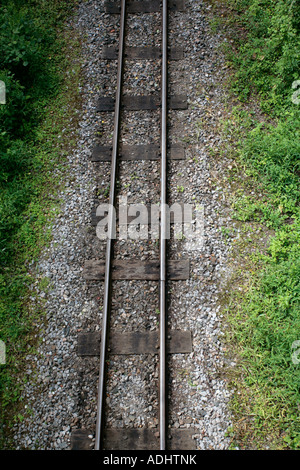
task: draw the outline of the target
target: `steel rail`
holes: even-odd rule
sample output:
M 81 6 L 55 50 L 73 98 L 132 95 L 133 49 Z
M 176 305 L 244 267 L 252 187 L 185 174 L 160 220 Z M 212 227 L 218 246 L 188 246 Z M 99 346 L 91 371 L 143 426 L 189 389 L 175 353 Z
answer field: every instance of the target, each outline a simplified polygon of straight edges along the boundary
M 102 439 L 105 397 L 105 374 L 106 370 L 105 365 L 110 311 L 111 285 L 111 271 L 112 247 L 115 227 L 114 225 L 113 210 L 116 198 L 116 181 L 117 165 L 118 147 L 120 127 L 120 120 L 121 100 L 124 45 L 125 24 L 126 4 L 126 0 L 121 0 L 121 9 L 120 24 L 119 43 L 116 96 L 114 116 L 114 127 L 112 152 L 110 194 L 109 199 L 110 209 L 108 215 L 108 227 L 106 255 L 104 291 L 104 298 L 102 324 L 100 356 L 100 363 L 98 387 L 97 414 L 95 442 L 95 450 L 101 450 Z
M 168 9 L 167 4 L 167 0 L 163 0 L 162 11 L 162 75 L 161 98 L 161 213 L 160 248 L 160 393 L 159 391 L 160 399 L 160 418 L 159 422 L 160 430 L 160 450 L 166 450 L 166 249 L 167 227 L 167 219 L 166 206 L 167 196 L 166 185 L 167 163 L 167 88 L 168 84 L 167 79 L 167 37 L 168 33 L 167 20 Z

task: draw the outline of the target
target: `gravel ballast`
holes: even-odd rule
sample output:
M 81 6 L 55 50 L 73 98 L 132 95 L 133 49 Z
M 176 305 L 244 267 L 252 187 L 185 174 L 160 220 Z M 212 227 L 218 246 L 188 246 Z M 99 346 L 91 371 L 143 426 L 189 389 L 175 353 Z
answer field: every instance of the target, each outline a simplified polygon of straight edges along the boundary
M 210 150 L 223 145 L 216 131 L 216 124 L 222 113 L 224 99 L 222 85 L 224 63 L 219 47 L 222 37 L 210 32 L 208 18 L 210 7 L 201 0 L 186 1 L 186 12 L 170 12 L 169 29 L 169 46 L 184 45 L 185 57 L 179 61 L 171 61 L 169 67 L 169 89 L 172 94 L 186 92 L 188 100 L 188 110 L 169 112 L 169 138 L 172 143 L 182 143 L 186 150 L 186 160 L 168 162 L 168 196 L 170 203 L 182 202 L 204 208 L 204 238 L 197 248 L 187 239 L 170 239 L 168 256 L 173 259 L 190 258 L 190 279 L 168 284 L 169 313 L 168 323 L 172 329 L 192 330 L 193 350 L 191 354 L 174 354 L 169 359 L 169 425 L 176 428 L 192 428 L 197 449 L 227 449 L 231 443 L 225 432 L 232 423 L 228 407 L 230 393 L 220 372 L 224 366 L 219 296 L 228 274 L 226 263 L 231 244 L 221 229 L 230 225 L 230 215 L 221 188 L 215 183 L 223 167 L 214 161 Z M 23 402 L 28 415 L 12 429 L 15 449 L 58 450 L 69 449 L 72 429 L 94 429 L 96 416 L 96 397 L 98 374 L 98 358 L 80 358 L 76 355 L 77 337 L 81 331 L 100 331 L 103 299 L 103 283 L 83 280 L 84 260 L 105 258 L 105 243 L 97 238 L 90 216 L 96 201 L 107 202 L 107 191 L 110 181 L 110 163 L 91 163 L 90 156 L 95 144 L 105 145 L 112 140 L 113 114 L 96 113 L 98 95 L 114 95 L 116 79 L 116 62 L 101 59 L 102 47 L 118 43 L 118 15 L 107 15 L 104 10 L 104 1 L 89 0 L 80 2 L 73 24 L 82 37 L 82 61 L 83 85 L 81 91 L 82 105 L 77 147 L 69 157 L 69 177 L 61 197 L 63 210 L 54 222 L 52 243 L 44 252 L 37 267 L 38 276 L 50 278 L 50 287 L 45 297 L 46 327 L 39 333 L 42 339 L 36 355 L 27 357 L 28 382 L 23 390 Z M 157 357 L 150 356 L 110 357 L 108 371 L 107 425 L 113 427 L 157 427 L 158 379 Z M 158 283 L 142 281 L 117 281 L 113 289 L 112 326 L 119 331 L 153 330 L 157 328 Z M 129 202 L 158 203 L 159 199 L 160 170 L 158 162 L 135 161 L 120 163 L 119 194 L 127 197 Z M 124 112 L 121 133 L 122 142 L 126 144 L 159 142 L 159 112 Z M 125 63 L 124 92 L 140 94 L 160 90 L 160 62 L 136 60 Z M 128 38 L 131 45 L 160 45 L 160 14 L 130 15 L 128 22 Z M 158 244 L 150 240 L 117 240 L 115 251 L 116 258 L 137 257 L 142 260 L 157 258 L 159 253 Z

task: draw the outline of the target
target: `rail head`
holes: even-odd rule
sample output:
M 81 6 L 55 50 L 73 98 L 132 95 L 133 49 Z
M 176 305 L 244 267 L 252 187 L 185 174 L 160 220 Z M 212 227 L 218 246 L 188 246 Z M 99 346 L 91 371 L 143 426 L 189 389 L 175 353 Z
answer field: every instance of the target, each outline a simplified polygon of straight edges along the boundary
M 108 235 L 107 239 L 105 272 L 104 287 L 104 298 L 102 324 L 101 344 L 98 389 L 96 430 L 95 437 L 95 450 L 101 450 L 104 412 L 105 390 L 105 378 L 107 339 L 109 324 L 111 287 L 112 241 L 113 237 Z M 117 75 L 117 85 L 115 105 L 114 124 L 113 142 L 111 164 L 111 179 L 109 200 L 111 205 L 114 205 L 116 197 L 116 178 L 117 170 L 118 146 L 120 126 L 121 96 L 122 92 L 122 79 L 124 51 L 125 29 L 126 7 L 126 0 L 121 0 L 121 11 L 120 22 L 119 45 L 118 64 Z M 111 219 L 107 226 L 112 230 L 113 224 Z M 112 211 L 110 211 L 110 217 L 113 217 Z

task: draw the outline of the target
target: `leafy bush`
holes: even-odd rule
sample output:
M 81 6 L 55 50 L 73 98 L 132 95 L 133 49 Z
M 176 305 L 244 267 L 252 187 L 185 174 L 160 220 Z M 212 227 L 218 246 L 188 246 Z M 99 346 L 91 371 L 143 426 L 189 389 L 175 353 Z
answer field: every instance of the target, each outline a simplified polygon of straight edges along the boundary
M 286 119 L 278 119 L 276 124 L 259 124 L 250 132 L 244 142 L 242 152 L 243 159 L 250 165 L 255 168 L 260 178 L 264 180 L 266 187 L 272 192 L 275 203 L 281 207 L 281 211 L 288 214 L 297 213 L 300 199 L 299 175 L 300 165 L 300 111 L 296 108 L 286 114 Z
M 292 344 L 300 339 L 300 188 L 299 184 L 300 146 L 300 106 L 292 100 L 293 82 L 299 80 L 300 40 L 300 3 L 294 0 L 225 0 L 231 14 L 226 19 L 227 31 L 234 47 L 227 48 L 229 62 L 232 67 L 231 88 L 240 100 L 232 116 L 241 139 L 232 146 L 237 149 L 236 155 L 251 180 L 252 194 L 245 194 L 244 188 L 237 192 L 234 203 L 237 219 L 243 222 L 248 221 L 273 231 L 274 235 L 270 240 L 269 247 L 263 247 L 266 253 L 262 253 L 261 247 L 249 260 L 249 270 L 245 275 L 246 282 L 241 291 L 234 290 L 231 297 L 233 308 L 228 309 L 227 321 L 232 325 L 231 336 L 232 345 L 236 346 L 243 370 L 239 381 L 235 382 L 238 392 L 235 399 L 238 417 L 235 429 L 238 435 L 245 434 L 239 427 L 238 420 L 243 421 L 248 416 L 246 433 L 252 446 L 272 447 L 300 449 L 299 409 L 300 403 L 300 365 L 292 363 Z M 242 108 L 245 115 L 239 111 L 242 102 L 247 100 L 247 106 Z M 258 109 L 258 119 L 253 117 Z M 240 120 L 235 119 L 236 111 Z
M 7 69 L 14 74 L 15 78 L 28 86 L 38 85 L 41 79 L 47 76 L 45 66 L 48 62 L 47 57 L 49 46 L 54 40 L 54 35 L 53 30 L 47 30 L 45 27 L 46 18 L 41 18 L 31 9 L 23 5 L 19 9 L 14 2 L 9 2 L 5 7 L 0 8 L 0 46 L 1 50 L 0 63 L 0 69 Z
M 0 80 L 5 83 L 6 91 L 6 105 L 0 105 L 0 189 L 1 193 L 0 206 L 0 244 L 2 252 L 6 254 L 5 265 L 9 262 L 9 249 L 12 245 L 11 238 L 22 222 L 22 212 L 29 201 L 28 196 L 29 190 L 22 175 L 28 175 L 31 167 L 34 163 L 34 155 L 33 144 L 35 137 L 35 132 L 43 115 L 44 106 L 54 94 L 59 81 L 57 70 L 53 63 L 52 56 L 58 48 L 56 41 L 57 14 L 64 8 L 68 11 L 65 2 L 59 2 L 55 0 L 38 2 L 34 0 L 20 1 L 10 1 L 0 7 Z M 4 258 L 0 256 L 0 261 L 4 262 Z
M 293 81 L 299 78 L 300 43 L 299 44 L 300 4 L 293 0 L 235 0 L 228 2 L 240 12 L 238 23 L 247 30 L 247 35 L 237 43 L 238 53 L 232 53 L 230 57 L 236 68 L 236 78 L 234 87 L 241 98 L 246 99 L 252 91 L 257 91 L 261 94 L 263 99 L 261 104 L 264 110 L 270 112 L 276 110 L 276 106 L 287 102 L 290 98 L 290 92 Z
M 29 99 L 31 97 L 25 93 L 25 88 L 14 76 L 10 71 L 0 71 L 0 80 L 5 83 L 6 91 L 6 104 L 0 106 L 0 134 L 2 141 L 1 149 L 5 141 L 8 143 L 9 138 L 19 137 L 25 135 L 29 125 L 28 121 L 31 117 L 32 111 Z
M 16 375 L 21 373 L 28 350 L 34 320 L 33 316 L 39 314 L 38 305 L 34 306 L 34 314 L 28 307 L 28 296 L 32 294 L 29 288 L 32 283 L 32 275 L 27 266 L 36 259 L 49 236 L 49 221 L 54 213 L 49 208 L 54 204 L 51 192 L 58 183 L 52 173 L 54 168 L 61 163 L 61 148 L 57 143 L 57 134 L 68 126 L 66 112 L 59 108 L 62 102 L 65 106 L 77 96 L 78 74 L 72 78 L 64 76 L 63 72 L 67 63 L 69 68 L 71 59 L 67 58 L 62 51 L 66 45 L 64 41 L 74 41 L 72 35 L 65 31 L 65 40 L 61 34 L 61 26 L 74 8 L 77 0 L 8 0 L 0 3 L 0 80 L 6 84 L 6 104 L 0 104 L 0 338 L 6 345 L 6 364 L 0 367 L 0 416 L 3 423 L 10 419 L 15 410 L 11 407 L 19 398 L 21 385 L 16 382 Z M 62 93 L 62 80 L 70 80 L 67 93 Z M 4 427 L 0 426 L 0 441 L 2 441 Z

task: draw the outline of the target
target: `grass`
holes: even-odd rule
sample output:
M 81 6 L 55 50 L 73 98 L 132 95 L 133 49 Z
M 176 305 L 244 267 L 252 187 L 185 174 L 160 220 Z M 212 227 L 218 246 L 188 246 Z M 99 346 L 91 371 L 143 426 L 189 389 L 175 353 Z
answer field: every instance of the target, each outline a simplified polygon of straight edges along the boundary
M 295 357 L 294 345 L 300 339 L 299 318 L 300 241 L 299 228 L 299 110 L 293 85 L 299 78 L 299 4 L 292 0 L 214 0 L 215 16 L 220 12 L 214 27 L 225 25 L 231 40 L 224 47 L 231 73 L 227 84 L 238 104 L 222 127 L 230 144 L 229 151 L 235 164 L 229 174 L 232 188 L 231 199 L 236 221 L 243 237 L 237 240 L 234 254 L 234 272 L 224 296 L 224 308 L 228 349 L 236 357 L 237 367 L 226 372 L 235 391 L 232 406 L 235 418 L 231 432 L 233 447 L 248 448 L 300 449 L 300 367 Z M 7 85 L 7 105 L 0 105 L 0 337 L 6 346 L 6 363 L 0 367 L 1 420 L 7 430 L 16 421 L 24 419 L 18 406 L 25 379 L 26 356 L 34 351 L 38 342 L 37 328 L 43 317 L 43 305 L 35 292 L 47 290 L 47 279 L 38 278 L 33 264 L 51 237 L 51 223 L 59 209 L 58 191 L 67 168 L 65 156 L 76 139 L 73 132 L 77 117 L 74 111 L 78 103 L 79 66 L 76 60 L 79 45 L 62 26 L 76 1 L 9 0 L 0 10 L 0 79 Z M 2 447 L 5 436 L 1 427 Z M 32 287 L 37 280 L 37 290 Z
M 300 367 L 293 353 L 300 337 L 300 243 L 299 197 L 300 117 L 299 104 L 295 98 L 293 83 L 299 79 L 299 27 L 300 7 L 296 2 L 276 0 L 215 0 L 212 28 L 223 27 L 227 38 L 224 49 L 229 70 L 227 88 L 234 103 L 228 119 L 223 122 L 223 132 L 229 144 L 225 154 L 234 162 L 228 173 L 231 191 L 228 197 L 231 201 L 234 216 L 243 236 L 234 243 L 232 258 L 234 272 L 225 289 L 223 302 L 228 354 L 235 356 L 237 367 L 226 372 L 235 393 L 231 404 L 235 419 L 230 432 L 234 448 L 251 449 L 300 449 Z
M 6 446 L 10 427 L 23 416 L 18 411 L 21 393 L 26 377 L 23 372 L 26 366 L 26 356 L 34 352 L 39 340 L 38 329 L 42 322 L 44 313 L 42 299 L 36 293 L 47 290 L 47 279 L 41 278 L 35 271 L 35 262 L 43 249 L 51 241 L 51 224 L 59 210 L 59 192 L 63 187 L 62 181 L 66 180 L 68 167 L 66 157 L 77 140 L 74 128 L 78 119 L 80 72 L 80 40 L 70 29 L 64 28 L 64 21 L 72 12 L 76 2 L 58 2 L 54 0 L 39 3 L 39 10 L 33 0 L 21 3 L 9 2 L 3 9 L 8 11 L 15 30 L 19 32 L 15 40 L 19 49 L 21 63 L 8 63 L 12 55 L 8 50 L 1 66 L 13 86 L 7 89 L 7 104 L 0 109 L 4 118 L 1 122 L 2 144 L 0 179 L 0 265 L 0 338 L 6 345 L 6 362 L 0 366 L 1 423 L 0 434 L 1 447 Z M 47 53 L 47 69 L 37 71 L 44 79 L 44 86 L 39 83 L 34 86 L 28 85 L 27 80 L 32 71 L 22 75 L 22 68 L 33 68 L 37 73 L 35 60 L 39 53 L 38 46 L 34 45 L 29 55 L 30 40 L 38 31 L 43 39 L 43 54 Z M 14 123 L 10 129 L 10 122 L 19 111 L 15 106 L 19 96 L 15 91 L 20 89 L 26 97 L 23 112 L 26 123 L 22 124 L 22 112 L 18 128 Z M 7 155 L 15 157 L 15 165 L 8 166 Z M 12 34 L 8 26 L 5 30 L 6 37 Z M 28 63 L 24 55 L 28 52 Z M 14 152 L 18 147 L 23 151 Z

